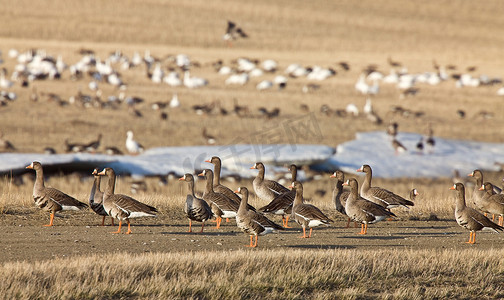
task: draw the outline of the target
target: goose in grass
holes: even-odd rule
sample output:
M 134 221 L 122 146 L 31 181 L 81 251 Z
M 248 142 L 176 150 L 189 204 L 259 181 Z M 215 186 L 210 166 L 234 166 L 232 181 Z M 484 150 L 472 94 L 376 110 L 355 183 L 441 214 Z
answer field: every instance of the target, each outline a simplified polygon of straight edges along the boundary
M 284 230 L 284 228 L 270 220 L 263 215 L 248 209 L 248 189 L 245 187 L 241 187 L 235 192 L 242 195 L 240 205 L 238 211 L 236 215 L 236 222 L 238 227 L 245 233 L 250 235 L 250 245 L 247 246 L 254 248 L 258 246 L 258 239 L 259 235 L 265 235 L 269 233 L 275 232 L 277 230 Z M 255 243 L 253 243 L 253 238 L 255 235 Z
M 126 145 L 126 148 L 130 154 L 136 155 L 141 153 L 144 151 L 144 147 L 138 142 L 134 139 L 134 135 L 132 131 L 130 130 L 128 131 L 127 132 L 127 137 L 125 145 Z
M 350 218 L 357 222 L 362 223 L 360 234 L 367 234 L 367 230 L 368 224 L 375 223 L 384 220 L 389 217 L 395 216 L 396 215 L 386 209 L 382 206 L 367 200 L 361 197 L 358 192 L 358 183 L 355 178 L 351 178 L 346 181 L 343 185 L 350 186 L 350 194 L 347 199 L 345 206 L 345 211 Z
M 262 199 L 270 202 L 278 196 L 289 191 L 286 187 L 275 181 L 269 180 L 264 179 L 265 172 L 265 168 L 263 162 L 257 162 L 249 169 L 256 169 L 260 171 L 253 181 L 253 187 L 255 192 L 258 197 Z
M 351 219 L 346 213 L 345 208 L 346 202 L 350 194 L 350 191 L 343 191 L 344 177 L 344 172 L 337 170 L 329 178 L 337 178 L 336 184 L 333 190 L 332 197 L 333 202 L 335 206 L 336 210 L 348 218 L 345 228 L 348 228 L 350 223 Z M 358 223 L 354 222 L 356 228 Z
M 92 173 L 94 177 L 93 185 L 90 193 L 89 200 L 89 205 L 92 210 L 97 214 L 103 217 L 102 220 L 101 226 L 104 226 L 105 219 L 108 215 L 103 206 L 103 192 L 100 190 L 101 176 L 98 175 L 98 169 L 94 169 Z M 114 227 L 114 218 L 111 217 L 111 223 Z
M 210 207 L 206 201 L 197 197 L 194 192 L 194 178 L 191 174 L 187 173 L 182 177 L 178 180 L 187 182 L 188 186 L 188 191 L 185 202 L 184 211 L 186 215 L 189 220 L 189 228 L 188 232 L 192 232 L 192 221 L 202 222 L 202 225 L 200 233 L 203 233 L 205 222 L 213 217 L 213 213 Z
M 278 195 L 268 204 L 266 206 L 259 208 L 260 212 L 273 214 L 282 216 L 282 224 L 285 228 L 289 228 L 288 223 L 289 218 L 292 212 L 292 207 L 294 199 L 295 199 L 296 191 L 293 189 Z M 297 181 L 297 167 L 294 163 L 289 166 L 291 173 L 292 182 Z
M 108 181 L 103 198 L 103 206 L 108 215 L 119 220 L 119 227 L 117 231 L 112 233 L 121 233 L 122 220 L 126 220 L 128 227 L 126 234 L 132 234 L 131 228 L 130 219 L 140 217 L 155 217 L 157 212 L 156 208 L 140 202 L 133 198 L 126 195 L 114 193 L 115 188 L 116 174 L 112 168 L 106 168 L 97 174 L 99 175 L 108 177 Z
M 37 206 L 42 209 L 50 212 L 50 223 L 43 226 L 53 226 L 54 214 L 59 211 L 72 210 L 81 210 L 86 209 L 88 205 L 79 201 L 76 199 L 54 188 L 49 187 L 45 187 L 44 182 L 42 163 L 35 161 L 25 168 L 35 170 L 36 174 L 33 191 L 33 198 Z
M 481 204 L 482 211 L 487 212 L 492 214 L 492 222 L 495 219 L 495 215 L 499 215 L 498 225 L 503 226 L 504 206 L 504 194 L 495 194 L 493 189 L 493 185 L 489 182 L 485 182 L 480 188 L 479 190 L 484 190 L 485 194 L 482 198 Z
M 293 218 L 298 224 L 302 226 L 303 230 L 303 235 L 299 238 L 311 238 L 313 228 L 322 225 L 328 225 L 333 222 L 333 221 L 324 214 L 320 209 L 313 205 L 304 203 L 303 196 L 303 185 L 298 181 L 296 181 L 291 184 L 291 188 L 295 190 L 296 194 L 293 206 L 291 218 Z M 309 234 L 310 235 L 306 236 L 306 227 L 310 228 Z
M 496 232 L 504 230 L 504 227 L 494 223 L 482 214 L 472 208 L 466 206 L 465 197 L 465 186 L 461 183 L 456 183 L 449 189 L 457 191 L 456 203 L 455 212 L 455 218 L 457 222 L 460 226 L 469 230 L 470 234 L 469 240 L 465 243 L 473 244 L 475 243 L 476 231 L 485 230 L 490 230 Z
M 227 26 L 225 34 L 223 36 L 223 40 L 227 42 L 229 47 L 232 47 L 232 41 L 237 39 L 238 38 L 248 38 L 248 36 L 241 28 L 236 25 L 236 23 L 228 20 L 227 22 Z

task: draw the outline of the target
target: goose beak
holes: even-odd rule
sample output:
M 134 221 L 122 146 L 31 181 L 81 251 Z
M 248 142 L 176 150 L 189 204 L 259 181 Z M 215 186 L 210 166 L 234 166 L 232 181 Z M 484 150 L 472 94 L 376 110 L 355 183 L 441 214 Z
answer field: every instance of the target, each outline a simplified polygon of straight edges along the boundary
M 234 193 L 240 193 L 240 191 L 239 190 L 235 190 Z
M 363 172 L 363 171 L 362 167 L 356 170 L 358 172 Z
M 97 175 L 98 173 L 96 169 L 94 169 L 92 173 L 92 175 Z
M 181 181 L 185 180 L 185 176 L 180 178 L 177 180 Z
M 211 163 L 211 160 L 205 160 L 205 162 L 210 163 Z
M 204 176 L 204 172 L 202 172 L 197 175 L 199 176 Z
M 474 177 L 472 176 L 474 176 L 473 173 L 471 173 L 466 176 Z
M 344 182 L 342 185 L 344 186 L 348 186 L 349 185 L 348 182 Z
M 484 190 L 484 186 L 482 186 L 478 189 L 481 191 Z
M 105 169 L 103 170 L 96 175 L 105 175 Z
M 454 184 L 451 188 L 450 186 L 450 190 L 455 190 L 455 186 Z
M 27 169 L 33 169 L 33 163 L 25 167 Z
M 249 168 L 251 169 L 256 169 L 256 165 L 255 165 L 251 167 Z
M 335 178 L 336 176 L 337 175 L 334 174 L 330 175 L 330 178 Z

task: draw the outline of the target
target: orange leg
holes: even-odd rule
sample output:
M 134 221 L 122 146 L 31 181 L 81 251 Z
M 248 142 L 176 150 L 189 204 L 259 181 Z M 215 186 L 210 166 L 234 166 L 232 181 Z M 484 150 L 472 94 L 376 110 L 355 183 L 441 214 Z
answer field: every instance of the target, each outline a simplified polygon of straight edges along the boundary
M 348 218 L 345 228 L 349 228 L 349 225 L 351 220 L 352 219 Z
M 229 222 L 230 222 L 228 217 L 227 219 L 226 217 L 226 223 Z
M 203 233 L 205 223 L 203 222 L 202 221 L 202 225 L 200 233 Z
M 247 247 L 253 247 L 253 237 L 254 236 L 250 235 L 250 244 L 248 245 L 245 246 Z
M 111 232 L 114 233 L 120 233 L 121 232 L 122 222 L 123 221 L 119 220 L 119 226 L 117 231 L 115 232 Z
M 474 244 L 475 242 L 475 240 L 476 232 L 472 232 L 471 230 L 470 234 L 469 241 L 465 243 Z
M 500 217 L 499 215 L 498 221 L 498 225 L 503 226 L 504 221 L 504 217 L 501 215 Z
M 364 234 L 368 234 L 367 233 L 368 224 L 366 223 L 365 225 Z
M 311 238 L 312 232 L 312 228 L 310 228 L 309 234 L 308 238 Z
M 51 213 L 50 216 L 50 223 L 46 225 L 43 225 L 48 227 L 50 226 L 53 226 L 53 222 L 55 213 Z
M 303 225 L 303 236 L 299 237 L 300 238 L 308 238 L 306 235 L 305 228 Z
M 492 221 L 496 220 L 495 219 L 495 215 L 493 213 L 492 215 Z
M 130 227 L 130 223 L 129 219 L 127 219 L 128 229 L 126 233 L 127 234 L 131 234 L 132 232 Z
M 285 228 L 293 228 L 289 226 L 288 225 L 289 216 L 287 215 L 288 216 L 283 217 L 285 216 L 282 216 L 282 221 L 284 229 Z
M 258 235 L 256 235 L 255 238 L 255 243 L 253 247 L 254 248 L 256 248 L 258 245 Z
M 187 232 L 191 233 L 192 232 L 191 225 L 192 227 L 192 222 L 193 221 L 189 220 L 189 230 Z
M 222 221 L 222 218 L 221 217 L 217 217 L 216 222 L 216 227 L 214 228 L 219 229 Z
M 367 234 L 367 224 L 363 223 L 361 225 L 361 232 L 358 234 Z

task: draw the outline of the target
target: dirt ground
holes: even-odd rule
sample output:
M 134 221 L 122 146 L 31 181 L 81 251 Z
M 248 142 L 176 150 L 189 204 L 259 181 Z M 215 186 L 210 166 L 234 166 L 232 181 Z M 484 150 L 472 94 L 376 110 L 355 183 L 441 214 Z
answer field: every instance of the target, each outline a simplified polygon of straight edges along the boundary
M 215 224 L 209 223 L 203 234 L 195 233 L 188 233 L 188 222 L 184 219 L 181 211 L 175 219 L 162 213 L 156 218 L 133 219 L 132 224 L 132 235 L 112 234 L 118 227 L 98 226 L 101 222 L 101 217 L 94 215 L 90 212 L 65 212 L 56 216 L 54 227 L 43 227 L 49 220 L 49 214 L 33 209 L 0 215 L 0 224 L 2 228 L 0 239 L 2 252 L 0 262 L 17 261 L 34 261 L 65 257 L 116 252 L 125 252 L 135 254 L 150 252 L 209 251 L 245 249 L 250 239 L 236 227 L 234 220 L 223 224 L 220 229 L 215 229 Z M 397 220 L 382 222 L 368 226 L 368 235 L 358 235 L 360 228 L 344 228 L 346 222 L 342 217 L 334 216 L 335 222 L 329 227 L 319 227 L 314 229 L 312 239 L 301 239 L 301 227 L 289 221 L 291 228 L 279 233 L 259 237 L 259 249 L 280 249 L 284 248 L 313 249 L 386 249 L 394 248 L 407 250 L 428 249 L 466 249 L 470 247 L 489 248 L 500 248 L 504 246 L 504 240 L 497 234 L 485 232 L 477 234 L 477 244 L 471 245 L 465 243 L 469 236 L 468 231 L 458 226 L 454 220 L 426 221 Z M 199 231 L 200 227 L 199 223 L 193 227 L 193 231 Z M 110 219 L 106 219 L 106 224 L 110 224 Z M 276 221 L 280 222 L 279 218 L 273 217 Z M 123 226 L 122 233 L 126 231 Z

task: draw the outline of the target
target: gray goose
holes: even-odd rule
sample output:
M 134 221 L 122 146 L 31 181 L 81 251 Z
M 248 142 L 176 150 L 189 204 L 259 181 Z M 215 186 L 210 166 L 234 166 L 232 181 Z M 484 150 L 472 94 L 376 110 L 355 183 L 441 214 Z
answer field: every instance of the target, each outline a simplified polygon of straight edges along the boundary
M 495 194 L 493 189 L 493 185 L 489 182 L 485 182 L 483 186 L 480 187 L 480 190 L 484 190 L 485 194 L 482 201 L 483 208 L 482 210 L 489 213 L 492 213 L 492 221 L 494 221 L 494 216 L 499 214 L 498 225 L 503 226 L 504 208 L 504 194 Z
M 188 232 L 192 232 L 192 221 L 202 222 L 202 225 L 200 233 L 203 233 L 204 225 L 206 221 L 213 217 L 213 213 L 210 207 L 206 201 L 197 197 L 194 192 L 194 178 L 191 174 L 187 173 L 183 177 L 179 178 L 180 181 L 184 181 L 188 183 L 188 191 L 184 208 L 184 212 L 189 220 L 189 228 Z
M 197 176 L 205 176 L 206 180 L 205 190 L 203 194 L 203 199 L 209 203 L 215 216 L 217 220 L 217 224 L 216 228 L 220 228 L 222 218 L 235 218 L 239 207 L 239 204 L 238 204 L 225 195 L 220 193 L 215 193 L 213 186 L 213 173 L 210 169 L 206 169 L 201 173 Z
M 103 193 L 100 189 L 101 176 L 98 175 L 98 169 L 94 169 L 92 173 L 94 177 L 94 180 L 92 188 L 90 193 L 89 200 L 89 205 L 92 210 L 97 214 L 103 217 L 101 226 L 104 226 L 105 219 L 108 215 L 103 206 Z M 111 217 L 111 223 L 113 227 L 114 225 L 114 218 Z
M 361 196 L 362 197 L 367 200 L 373 202 L 386 208 L 393 208 L 398 206 L 402 206 L 408 208 L 408 206 L 414 206 L 413 202 L 405 199 L 402 197 L 392 192 L 382 188 L 378 187 L 371 187 L 372 173 L 372 168 L 368 165 L 364 165 L 356 171 L 366 173 L 366 175 L 360 190 Z
M 259 173 L 253 181 L 253 187 L 255 192 L 258 197 L 266 201 L 270 202 L 278 196 L 289 191 L 286 187 L 275 181 L 269 180 L 265 180 L 264 177 L 265 172 L 265 168 L 262 162 L 257 162 L 249 169 L 258 169 Z
M 259 208 L 260 212 L 268 213 L 282 216 L 282 224 L 284 228 L 292 228 L 288 226 L 289 215 L 290 216 L 292 212 L 292 205 L 296 194 L 295 190 L 290 190 L 280 194 L 273 199 L 270 203 L 263 207 Z M 297 181 L 297 167 L 294 163 L 289 166 L 291 173 L 292 182 Z
M 241 187 L 235 192 L 241 194 L 242 196 L 239 208 L 236 217 L 236 223 L 238 227 L 245 233 L 250 235 L 250 245 L 247 246 L 254 248 L 258 246 L 258 235 L 265 235 L 272 232 L 276 230 L 284 230 L 284 228 L 270 220 L 268 218 L 261 214 L 251 210 L 247 208 L 248 198 L 248 189 L 245 187 Z M 255 236 L 255 243 L 253 243 L 253 236 Z
M 470 230 L 470 235 L 469 240 L 467 243 L 471 244 L 475 244 L 476 231 L 484 229 L 488 229 L 498 233 L 498 230 L 504 230 L 504 227 L 496 224 L 491 221 L 486 217 L 472 208 L 466 206 L 465 197 L 465 186 L 461 183 L 456 183 L 449 189 L 457 191 L 456 205 L 455 210 L 455 217 L 458 224 L 466 229 Z
M 112 233 L 121 233 L 122 220 L 126 220 L 128 227 L 126 234 L 131 234 L 130 218 L 143 217 L 156 217 L 157 208 L 142 203 L 131 197 L 121 194 L 114 194 L 115 187 L 116 175 L 112 168 L 106 168 L 97 175 L 108 177 L 108 183 L 103 196 L 103 206 L 108 215 L 119 220 L 119 227 L 117 231 Z
M 473 197 L 473 203 L 478 207 L 480 207 L 480 202 L 485 194 L 486 193 L 482 190 L 478 190 L 483 184 L 484 183 L 482 170 L 477 169 L 472 172 L 472 173 L 468 174 L 469 177 L 471 177 L 475 178 L 476 182 L 474 189 L 472 199 Z M 501 191 L 499 188 L 494 186 L 493 191 L 494 189 L 494 193 L 500 193 Z
M 25 168 L 30 169 L 34 169 L 36 173 L 36 177 L 33 190 L 33 198 L 37 206 L 42 209 L 50 212 L 50 223 L 43 226 L 53 226 L 53 223 L 55 212 L 65 210 L 81 210 L 86 209 L 88 205 L 79 201 L 76 199 L 54 188 L 46 187 L 45 188 L 44 181 L 42 163 L 35 161 Z
M 303 230 L 303 235 L 299 238 L 310 238 L 311 236 L 313 227 L 321 225 L 327 225 L 333 221 L 324 214 L 320 209 L 313 205 L 303 203 L 303 185 L 298 181 L 292 182 L 291 188 L 295 190 L 296 194 L 295 199 L 293 203 L 293 207 L 291 216 L 298 224 L 302 226 Z M 310 228 L 309 234 L 310 235 L 306 236 L 306 227 Z
M 355 221 L 361 223 L 361 232 L 358 234 L 367 234 L 367 230 L 368 224 L 376 223 L 385 219 L 388 217 L 395 216 L 394 214 L 386 209 L 382 206 L 367 200 L 359 196 L 358 189 L 358 183 L 355 178 L 351 178 L 346 181 L 343 185 L 350 186 L 351 192 L 347 199 L 345 206 L 345 210 L 348 216 Z
M 345 207 L 347 199 L 351 193 L 348 191 L 343 191 L 344 176 L 344 172 L 337 170 L 329 178 L 336 178 L 337 180 L 335 187 L 333 190 L 332 197 L 333 202 L 337 211 L 344 215 L 348 217 L 348 220 L 345 228 L 348 228 L 351 220 L 351 218 L 346 214 Z M 356 227 L 358 225 L 354 222 Z
M 239 206 L 241 202 L 241 198 L 230 189 L 227 187 L 221 184 L 220 183 L 221 164 L 221 160 L 218 156 L 214 156 L 209 160 L 204 161 L 210 163 L 214 165 L 213 188 L 216 193 L 220 193 L 223 194 L 229 198 L 233 201 Z M 248 205 L 248 209 L 255 211 L 257 210 L 254 207 L 249 204 Z M 226 223 L 230 220 L 226 219 Z

